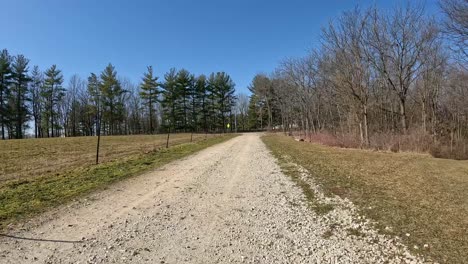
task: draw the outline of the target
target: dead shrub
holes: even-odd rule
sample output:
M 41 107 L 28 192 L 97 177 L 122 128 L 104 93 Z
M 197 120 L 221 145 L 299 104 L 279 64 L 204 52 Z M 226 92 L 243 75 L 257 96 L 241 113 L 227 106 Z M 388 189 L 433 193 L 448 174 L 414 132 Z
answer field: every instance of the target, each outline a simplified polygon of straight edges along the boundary
M 468 154 L 466 146 L 467 145 L 463 142 L 458 142 L 450 146 L 450 144 L 443 144 L 439 143 L 432 146 L 429 152 L 433 157 L 438 158 L 448 159 L 463 160 L 468 160 Z
M 343 148 L 366 148 L 380 151 L 403 152 L 407 152 L 430 153 L 433 157 L 440 158 L 462 160 L 468 160 L 468 150 L 465 142 L 461 141 L 450 143 L 450 140 L 444 139 L 435 140 L 433 136 L 418 127 L 410 130 L 405 134 L 386 132 L 388 133 L 371 133 L 370 144 L 367 146 L 361 143 L 360 137 L 351 133 L 337 135 L 324 131 L 317 133 L 313 133 L 306 136 L 302 131 L 296 131 L 291 134 L 299 141 L 308 141 L 327 146 Z

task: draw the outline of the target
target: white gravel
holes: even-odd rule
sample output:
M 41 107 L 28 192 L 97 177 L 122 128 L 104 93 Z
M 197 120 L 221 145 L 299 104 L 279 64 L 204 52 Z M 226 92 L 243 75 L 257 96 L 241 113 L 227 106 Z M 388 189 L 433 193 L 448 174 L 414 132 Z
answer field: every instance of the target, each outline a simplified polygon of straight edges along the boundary
M 9 235 L 26 238 L 62 241 L 41 241 L 3 237 L 0 241 L 0 263 L 258 263 L 422 263 L 421 259 L 411 256 L 397 240 L 377 234 L 370 223 L 360 217 L 352 203 L 337 197 L 331 198 L 324 197 L 302 168 L 303 176 L 315 190 L 321 202 L 333 204 L 335 209 L 325 215 L 318 215 L 308 207 L 301 189 L 283 173 L 257 134 L 246 134 L 202 151 L 185 159 L 174 162 L 160 169 L 113 185 L 107 190 L 99 192 L 43 216 L 21 229 L 12 230 Z M 349 228 L 358 229 L 364 236 L 349 235 Z

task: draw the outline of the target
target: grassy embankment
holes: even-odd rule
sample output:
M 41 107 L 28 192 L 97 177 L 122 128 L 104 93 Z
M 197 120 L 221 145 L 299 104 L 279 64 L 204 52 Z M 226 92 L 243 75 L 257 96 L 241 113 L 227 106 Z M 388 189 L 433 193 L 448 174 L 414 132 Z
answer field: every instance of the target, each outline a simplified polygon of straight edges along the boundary
M 296 141 L 289 137 L 277 135 L 268 135 L 262 139 L 280 161 L 287 155 L 294 162 L 306 168 L 321 185 L 328 195 L 336 195 L 349 198 L 359 207 L 362 213 L 377 222 L 377 227 L 381 232 L 401 237 L 403 242 L 414 252 L 441 263 L 468 263 L 468 161 L 458 161 L 432 158 L 428 155 L 409 153 L 391 153 L 352 149 L 342 149 Z
M 126 136 L 102 137 L 102 163 L 94 165 L 95 138 L 88 137 L 72 138 L 40 139 L 14 140 L 0 142 L 0 229 L 10 224 L 71 200 L 81 195 L 100 188 L 121 179 L 139 174 L 148 170 L 156 168 L 175 160 L 189 155 L 208 147 L 227 140 L 236 135 L 209 136 L 206 140 L 204 135 L 194 135 L 194 142 L 190 143 L 190 134 L 172 135 L 171 148 L 165 149 L 165 135 L 145 136 Z

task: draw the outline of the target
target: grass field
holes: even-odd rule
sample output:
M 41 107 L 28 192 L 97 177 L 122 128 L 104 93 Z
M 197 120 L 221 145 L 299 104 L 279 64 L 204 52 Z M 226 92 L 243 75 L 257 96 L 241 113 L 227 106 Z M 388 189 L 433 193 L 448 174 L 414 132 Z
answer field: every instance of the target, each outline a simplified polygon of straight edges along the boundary
M 104 146 L 104 162 L 94 166 L 92 151 L 88 151 L 87 146 L 92 147 L 94 142 L 88 138 L 79 138 L 40 140 L 25 140 L 6 142 L 0 142 L 5 145 L 9 144 L 9 150 L 1 149 L 2 157 L 7 157 L 8 162 L 12 163 L 7 166 L 2 162 L 2 168 L 9 168 L 9 174 L 2 175 L 3 180 L 0 184 L 0 230 L 10 224 L 42 212 L 50 208 L 67 202 L 76 197 L 106 186 L 115 181 L 141 173 L 159 167 L 172 161 L 189 155 L 205 148 L 232 138 L 235 134 L 216 136 L 210 135 L 205 141 L 204 136 L 197 136 L 197 140 L 190 144 L 190 134 L 173 135 L 172 147 L 168 149 L 160 148 L 164 143 L 165 136 L 142 136 L 108 137 L 103 138 Z M 13 153 L 14 157 L 8 157 L 8 153 Z M 41 173 L 33 173 L 36 168 Z M 15 168 L 20 172 L 15 172 Z
M 73 138 L 55 138 L 12 140 L 0 141 L 0 185 L 7 180 L 34 177 L 50 174 L 59 174 L 69 170 L 84 166 L 94 165 L 95 161 L 96 147 L 97 137 L 75 137 Z M 136 135 L 134 136 L 111 136 L 101 137 L 100 162 L 106 162 L 118 159 L 127 158 L 144 153 L 148 153 L 158 148 L 165 147 L 166 139 L 166 135 Z M 170 140 L 171 146 L 190 141 L 190 134 L 172 134 Z M 194 134 L 194 141 L 204 139 L 206 135 L 198 134 Z M 208 135 L 208 137 L 213 137 L 213 135 Z
M 401 237 L 403 242 L 414 252 L 441 263 L 468 263 L 468 161 L 458 161 L 432 158 L 428 155 L 407 153 L 390 153 L 351 149 L 342 149 L 296 141 L 289 137 L 277 135 L 266 135 L 263 140 L 275 156 L 280 157 L 289 156 L 293 161 L 309 170 L 322 186 L 325 192 L 330 195 L 337 195 L 349 198 L 360 208 L 362 213 L 377 221 L 377 227 L 381 232 Z

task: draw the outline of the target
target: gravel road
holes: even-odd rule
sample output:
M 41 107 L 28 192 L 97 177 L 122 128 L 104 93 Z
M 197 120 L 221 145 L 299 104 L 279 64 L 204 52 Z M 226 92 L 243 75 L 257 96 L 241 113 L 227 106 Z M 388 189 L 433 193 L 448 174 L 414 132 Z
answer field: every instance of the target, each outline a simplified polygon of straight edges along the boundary
M 237 263 L 420 263 L 421 259 L 411 256 L 398 240 L 378 235 L 372 227 L 358 215 L 350 202 L 335 198 L 317 197 L 335 205 L 334 210 L 325 215 L 318 215 L 309 208 L 301 189 L 287 176 L 283 174 L 258 134 L 245 134 L 153 171 L 112 185 L 106 190 L 95 193 L 45 215 L 22 228 L 11 230 L 8 236 L 0 237 L 0 263 Z M 360 228 L 361 235 L 349 235 L 349 227 Z

